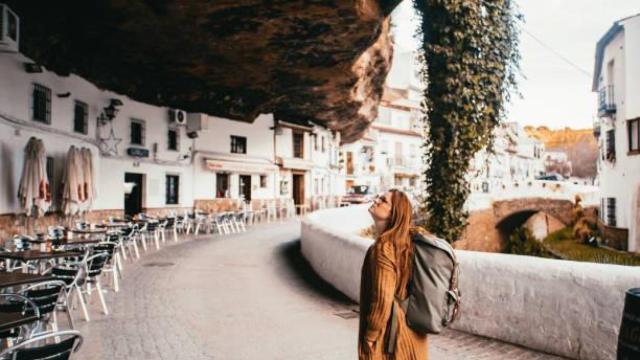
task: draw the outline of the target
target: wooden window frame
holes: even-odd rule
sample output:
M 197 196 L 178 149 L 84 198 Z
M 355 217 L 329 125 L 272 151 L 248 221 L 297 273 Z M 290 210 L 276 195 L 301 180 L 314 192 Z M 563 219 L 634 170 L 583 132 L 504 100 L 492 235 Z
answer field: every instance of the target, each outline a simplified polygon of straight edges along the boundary
M 176 174 L 165 174 L 165 205 L 177 205 L 180 203 L 179 198 L 180 193 L 179 189 L 180 183 L 180 175 Z M 170 183 L 172 178 L 176 180 L 173 188 L 175 193 L 176 194 L 170 194 Z
M 33 121 L 49 125 L 51 124 L 51 89 L 45 86 L 38 83 L 33 83 L 32 90 L 31 102 L 32 112 L 32 119 Z M 37 91 L 43 93 L 45 97 L 44 100 L 44 109 L 41 111 L 44 111 L 43 118 L 35 117 L 42 114 L 36 113 L 37 109 L 42 104 L 36 104 L 36 95 Z
M 636 155 L 640 154 L 640 117 L 635 119 L 627 120 L 628 149 L 628 155 Z M 636 142 L 634 145 L 633 142 L 632 130 L 634 122 L 636 125 Z
M 78 100 L 74 100 L 73 125 L 73 132 L 87 135 L 89 130 L 88 127 L 88 115 L 89 109 L 88 104 L 82 101 Z M 79 132 L 77 128 L 78 120 L 77 115 L 78 115 L 77 111 L 78 107 L 82 108 L 84 111 L 82 122 L 82 128 Z
M 236 154 L 247 154 L 247 137 L 239 136 L 235 135 L 231 135 L 230 138 L 230 152 Z
M 146 124 L 145 120 L 135 118 L 131 118 L 129 127 L 130 129 L 130 144 L 132 145 L 145 146 L 146 140 Z M 134 142 L 133 135 L 133 124 L 139 124 L 140 126 L 140 143 Z
M 167 150 L 170 151 L 174 151 L 179 152 L 180 150 L 180 142 L 179 129 L 177 128 L 169 128 L 167 131 Z M 175 148 L 171 148 L 171 135 L 172 131 L 175 135 Z

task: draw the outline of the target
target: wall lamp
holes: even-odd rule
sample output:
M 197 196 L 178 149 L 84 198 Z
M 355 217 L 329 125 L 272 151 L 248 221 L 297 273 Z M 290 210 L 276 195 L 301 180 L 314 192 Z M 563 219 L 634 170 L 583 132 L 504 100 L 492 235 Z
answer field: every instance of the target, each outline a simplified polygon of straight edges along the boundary
M 98 119 L 101 125 L 105 125 L 108 122 L 113 120 L 117 115 L 119 111 L 118 107 L 123 105 L 122 101 L 116 98 L 112 98 L 108 106 L 104 108 Z

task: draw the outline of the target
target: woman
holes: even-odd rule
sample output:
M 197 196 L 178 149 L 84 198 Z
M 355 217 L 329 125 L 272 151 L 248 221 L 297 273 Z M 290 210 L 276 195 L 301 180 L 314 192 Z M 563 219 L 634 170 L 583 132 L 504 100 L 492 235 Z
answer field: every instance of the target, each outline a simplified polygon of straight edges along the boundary
M 360 321 L 358 350 L 360 359 L 427 359 L 427 337 L 411 330 L 406 324 L 404 311 L 400 307 L 395 299 L 402 300 L 407 297 L 407 285 L 411 276 L 413 247 L 411 238 L 412 212 L 411 204 L 406 194 L 397 190 L 392 190 L 377 198 L 368 210 L 374 220 L 377 236 L 374 245 L 370 247 L 366 255 L 362 270 L 360 298 Z M 395 345 L 389 337 L 391 325 L 398 327 Z M 392 309 L 395 305 L 397 324 L 391 324 Z

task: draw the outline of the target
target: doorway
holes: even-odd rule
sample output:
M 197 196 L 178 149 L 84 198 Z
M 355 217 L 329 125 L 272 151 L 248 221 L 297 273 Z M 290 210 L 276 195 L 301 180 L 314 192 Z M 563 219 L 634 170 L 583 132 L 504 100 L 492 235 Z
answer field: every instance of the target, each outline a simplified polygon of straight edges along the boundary
M 129 186 L 132 186 L 130 193 L 125 192 L 124 197 L 124 211 L 125 215 L 129 216 L 133 216 L 139 214 L 142 210 L 143 187 L 143 183 L 144 175 L 137 173 L 125 173 L 124 180 L 125 184 L 130 184 L 124 189 L 128 189 Z
M 246 202 L 250 202 L 251 200 L 251 176 L 249 175 L 240 175 L 239 178 L 239 194 L 242 199 Z
M 303 205 L 305 200 L 304 181 L 304 173 L 293 173 L 293 199 L 295 205 Z M 297 214 L 300 210 L 300 207 L 297 207 Z

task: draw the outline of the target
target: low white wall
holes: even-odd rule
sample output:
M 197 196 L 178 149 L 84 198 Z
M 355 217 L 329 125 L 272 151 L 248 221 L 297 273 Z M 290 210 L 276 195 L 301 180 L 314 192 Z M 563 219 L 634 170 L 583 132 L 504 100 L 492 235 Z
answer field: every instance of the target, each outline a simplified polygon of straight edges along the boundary
M 459 330 L 522 345 L 537 350 L 578 359 L 614 359 L 617 345 L 617 337 L 621 319 L 626 289 L 640 286 L 640 268 L 546 259 L 534 257 L 457 250 L 461 268 L 460 288 L 463 296 L 462 317 L 452 326 Z M 323 210 L 312 213 L 303 220 L 301 240 L 302 253 L 318 274 L 352 299 L 359 301 L 360 272 L 365 253 L 372 241 L 358 235 L 359 230 L 371 224 L 365 205 Z

